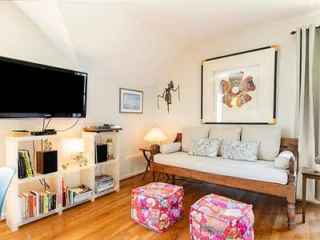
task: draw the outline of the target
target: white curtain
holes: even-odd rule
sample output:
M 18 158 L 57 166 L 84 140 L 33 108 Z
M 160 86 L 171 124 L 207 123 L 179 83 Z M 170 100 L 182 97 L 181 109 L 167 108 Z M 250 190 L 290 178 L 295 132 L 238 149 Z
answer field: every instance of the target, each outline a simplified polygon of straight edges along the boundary
M 295 123 L 295 137 L 299 138 L 299 174 L 303 167 L 313 167 L 314 163 L 313 159 L 320 154 L 319 149 L 319 139 L 320 141 L 319 128 L 320 123 L 319 120 L 320 107 L 319 96 L 320 86 L 319 82 L 320 72 L 320 40 L 319 31 L 313 23 L 309 28 L 304 27 L 297 29 L 296 33 L 297 43 L 297 97 Z M 307 196 L 307 200 L 314 201 L 317 197 L 320 201 L 320 184 L 315 184 L 315 180 L 308 180 Z M 302 177 L 300 173 L 298 176 L 298 192 L 297 197 L 301 199 Z M 319 191 L 315 191 L 316 187 Z

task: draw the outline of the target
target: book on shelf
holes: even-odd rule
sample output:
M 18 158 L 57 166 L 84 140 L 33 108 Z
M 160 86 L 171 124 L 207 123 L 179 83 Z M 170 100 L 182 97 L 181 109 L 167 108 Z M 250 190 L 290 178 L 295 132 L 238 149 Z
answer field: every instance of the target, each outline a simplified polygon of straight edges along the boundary
M 56 203 L 57 193 L 46 190 L 48 191 L 43 191 L 39 192 L 34 190 L 29 191 L 23 192 L 18 195 L 19 199 L 19 203 L 21 211 L 20 212 L 20 218 L 22 221 L 30 218 L 38 216 L 56 209 Z
M 92 190 L 84 185 L 79 185 L 81 186 L 73 187 L 74 188 L 63 186 L 63 207 L 89 199 L 92 197 Z
M 114 180 L 112 176 L 108 175 L 100 175 L 95 177 L 95 187 L 96 193 L 98 193 L 109 190 L 114 188 Z
M 21 179 L 29 177 L 33 177 L 34 175 L 33 165 L 32 160 L 31 160 L 29 151 L 25 149 L 19 149 L 18 152 L 18 160 L 17 158 L 18 164 L 18 178 Z

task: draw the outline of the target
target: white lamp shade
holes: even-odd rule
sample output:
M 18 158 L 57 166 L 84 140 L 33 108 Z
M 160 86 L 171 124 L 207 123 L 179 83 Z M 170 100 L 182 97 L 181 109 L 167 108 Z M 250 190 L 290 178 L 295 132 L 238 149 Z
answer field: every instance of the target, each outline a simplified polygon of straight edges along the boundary
M 157 127 L 153 127 L 149 133 L 145 136 L 144 137 L 143 139 L 147 141 L 152 143 L 156 143 L 166 140 L 167 138 L 163 132 Z
M 74 155 L 76 153 L 80 153 L 84 151 L 84 139 L 82 138 L 68 138 L 66 139 L 62 139 L 62 150 L 64 155 L 66 156 L 70 155 Z

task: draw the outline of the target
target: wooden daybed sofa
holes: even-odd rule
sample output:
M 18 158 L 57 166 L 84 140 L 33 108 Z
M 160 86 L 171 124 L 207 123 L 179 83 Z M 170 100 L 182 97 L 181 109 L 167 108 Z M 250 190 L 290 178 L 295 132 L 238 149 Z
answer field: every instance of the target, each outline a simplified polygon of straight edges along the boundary
M 236 177 L 229 174 L 216 174 L 208 172 L 205 170 L 200 171 L 192 169 L 192 167 L 184 168 L 177 166 L 170 165 L 170 153 L 166 155 L 167 161 L 165 164 L 157 162 L 157 156 L 164 155 L 160 153 L 160 146 L 155 144 L 150 147 L 151 153 L 151 159 L 150 168 L 153 175 L 153 181 L 155 181 L 155 173 L 162 173 L 172 176 L 172 184 L 175 180 L 175 176 L 192 179 L 215 184 L 223 186 L 235 188 L 274 196 L 287 199 L 287 207 L 288 227 L 291 231 L 294 226 L 296 194 L 296 187 L 298 167 L 298 140 L 293 138 L 281 138 L 280 143 L 280 151 L 289 151 L 293 153 L 295 158 L 290 157 L 289 166 L 285 173 L 286 182 L 278 183 L 274 182 L 262 181 Z M 175 142 L 182 142 L 183 133 L 178 133 L 174 141 Z M 190 156 L 185 155 L 187 159 Z M 182 152 L 177 154 L 183 154 Z

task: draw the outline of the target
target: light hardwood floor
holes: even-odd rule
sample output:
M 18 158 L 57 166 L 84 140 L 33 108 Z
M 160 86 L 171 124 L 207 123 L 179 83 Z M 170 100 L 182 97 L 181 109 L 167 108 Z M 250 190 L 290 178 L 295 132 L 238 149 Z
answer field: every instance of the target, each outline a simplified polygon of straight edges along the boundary
M 189 228 L 188 213 L 191 205 L 198 199 L 207 194 L 212 193 L 219 194 L 240 201 L 253 204 L 254 208 L 255 222 L 254 226 L 255 234 L 255 239 L 275 239 L 279 240 L 300 239 L 320 240 L 320 206 L 311 204 L 307 204 L 306 224 L 302 224 L 301 203 L 297 203 L 296 225 L 293 231 L 287 230 L 287 225 L 286 208 L 287 200 L 245 191 L 222 187 L 213 184 L 209 184 L 177 180 L 175 184 L 184 186 L 184 216 L 166 232 L 161 234 L 147 229 L 132 221 L 130 216 L 131 200 L 131 189 L 148 183 L 152 180 L 149 173 L 144 181 L 140 175 L 121 181 L 121 190 L 117 193 L 113 193 L 97 199 L 94 203 L 89 202 L 67 210 L 60 215 L 56 214 L 51 216 L 20 227 L 17 232 L 13 232 L 6 226 L 5 221 L 0 221 L 0 240 L 12 239 L 16 240 L 33 239 L 86 239 L 134 240 L 143 239 L 176 239 L 185 240 L 190 239 L 189 234 Z M 160 181 L 165 181 L 161 177 Z

